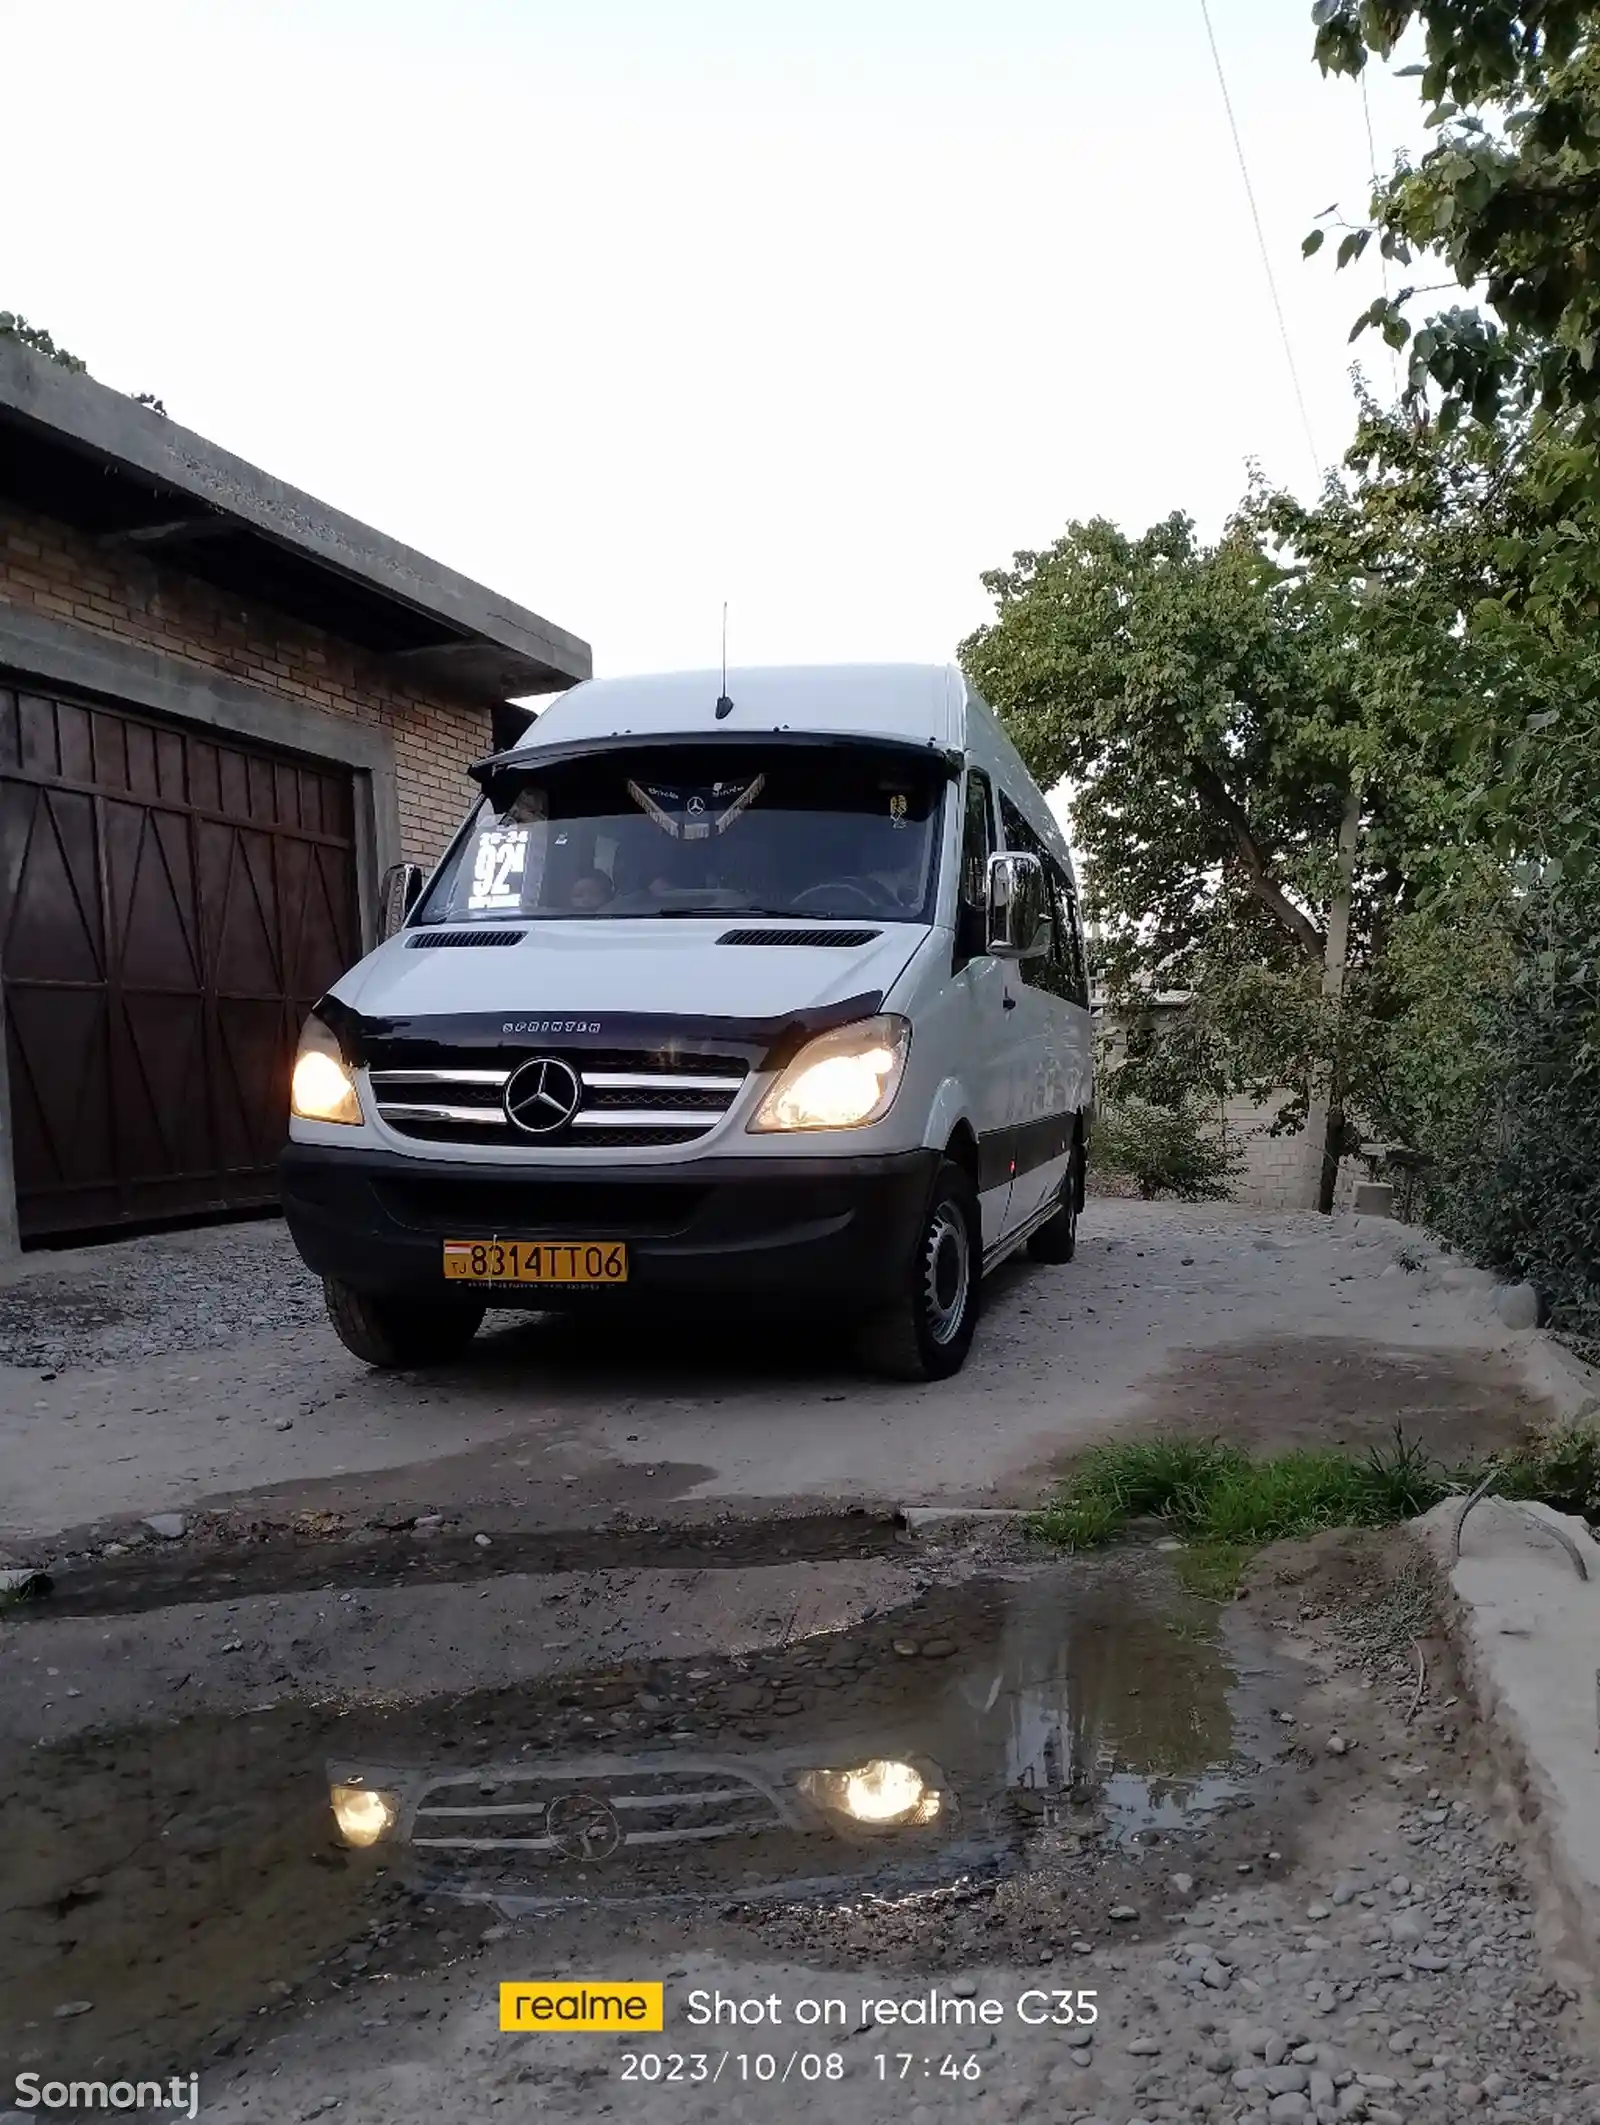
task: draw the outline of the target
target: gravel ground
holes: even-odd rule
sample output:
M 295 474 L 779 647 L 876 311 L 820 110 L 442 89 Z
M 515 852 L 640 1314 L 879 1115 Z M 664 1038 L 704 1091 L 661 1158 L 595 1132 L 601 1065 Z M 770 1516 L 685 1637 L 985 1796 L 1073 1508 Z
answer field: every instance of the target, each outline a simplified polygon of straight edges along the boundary
M 572 2125 L 604 2114 L 674 2125 L 805 2116 L 824 2100 L 834 2125 L 1051 2120 L 1053 2125 L 1337 2125 L 1448 2125 L 1478 2117 L 1551 2125 L 1600 2119 L 1600 2078 L 1579 2045 L 1576 2000 L 1541 1967 L 1536 1887 L 1501 1828 L 1444 1647 L 1432 1634 L 1430 1583 L 1405 1538 L 1341 1537 L 1273 1554 L 1250 1596 L 1306 1670 L 1295 1743 L 1326 1775 L 1322 1803 L 1283 1838 L 1285 1853 L 1204 1869 L 1174 1850 L 1170 1877 L 1111 1907 L 1080 1892 L 1076 1909 L 1047 1871 L 979 1898 L 860 1903 L 741 1923 L 724 1911 L 696 1924 L 656 1917 L 521 1930 L 486 1924 L 443 1970 L 402 1975 L 382 1948 L 346 1994 L 258 2026 L 234 2061 L 208 2074 L 206 2115 L 217 2125 L 309 2118 L 333 2107 L 353 2125 L 445 2125 L 500 2105 Z M 499 2034 L 492 2007 L 499 1979 L 665 1977 L 667 2033 L 630 2041 Z M 860 2001 L 923 1998 L 932 1987 L 947 2001 L 999 2002 L 995 2028 L 871 2027 Z M 686 2026 L 690 1988 L 779 2002 L 779 2013 L 752 2026 L 696 2031 Z M 1093 2026 L 1029 2026 L 1017 2013 L 1024 1993 L 1095 1990 L 1101 2012 Z M 793 2006 L 807 1996 L 850 2002 L 849 2027 L 799 2028 Z M 623 2052 L 684 2061 L 677 2078 L 627 2074 Z M 785 2085 L 786 2061 L 819 2056 L 815 2087 Z M 1427 1634 L 1427 1694 L 1414 1721 L 1417 1633 Z M 775 2058 L 774 2085 L 756 2085 L 754 2066 L 716 2062 Z
M 51 1372 L 84 1366 L 123 1363 L 160 1354 L 224 1346 L 312 1323 L 324 1315 L 320 1284 L 303 1266 L 281 1221 L 275 1218 L 137 1238 L 90 1248 L 30 1253 L 0 1286 L 0 1364 Z

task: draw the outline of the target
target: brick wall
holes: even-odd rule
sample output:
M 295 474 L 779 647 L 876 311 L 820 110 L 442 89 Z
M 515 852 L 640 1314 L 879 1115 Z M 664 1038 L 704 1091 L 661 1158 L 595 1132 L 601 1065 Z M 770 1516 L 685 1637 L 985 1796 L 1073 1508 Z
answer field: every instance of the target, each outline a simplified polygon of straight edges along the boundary
M 104 542 L 47 518 L 0 502 L 0 599 L 104 631 L 239 678 L 297 702 L 390 729 L 395 742 L 402 849 L 407 858 L 429 865 L 440 853 L 470 801 L 464 768 L 491 748 L 488 712 L 400 684 L 379 659 L 315 628 L 206 584 L 128 546 Z
M 1241 1153 L 1243 1161 L 1230 1187 L 1232 1200 L 1260 1210 L 1285 1211 L 1315 1209 L 1320 1152 L 1305 1131 L 1273 1137 L 1270 1127 L 1290 1096 L 1284 1093 L 1261 1104 L 1244 1097 L 1228 1101 L 1224 1108 L 1223 1121 L 1230 1147 Z

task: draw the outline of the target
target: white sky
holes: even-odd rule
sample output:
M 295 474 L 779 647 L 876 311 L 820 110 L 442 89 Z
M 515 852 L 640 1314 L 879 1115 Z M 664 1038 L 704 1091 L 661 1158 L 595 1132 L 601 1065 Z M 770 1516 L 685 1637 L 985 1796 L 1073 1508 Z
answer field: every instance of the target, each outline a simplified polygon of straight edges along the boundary
M 0 0 L 9 199 L 0 246 L 0 303 L 47 327 L 113 386 L 158 392 L 175 419 L 592 640 L 600 673 L 714 664 L 724 597 L 734 662 L 945 657 L 988 609 L 977 574 L 1094 512 L 1138 526 L 1181 506 L 1212 530 L 1243 488 L 1247 458 L 1304 490 L 1312 476 L 1196 0 L 1091 7 L 1079 0 L 225 0 Z M 1378 279 L 1299 259 L 1301 236 L 1330 201 L 1364 204 L 1368 156 L 1358 88 L 1319 76 L 1299 0 L 1211 0 L 1319 449 L 1336 457 L 1350 425 L 1348 324 Z M 1417 131 L 1414 84 L 1373 79 L 1378 159 Z

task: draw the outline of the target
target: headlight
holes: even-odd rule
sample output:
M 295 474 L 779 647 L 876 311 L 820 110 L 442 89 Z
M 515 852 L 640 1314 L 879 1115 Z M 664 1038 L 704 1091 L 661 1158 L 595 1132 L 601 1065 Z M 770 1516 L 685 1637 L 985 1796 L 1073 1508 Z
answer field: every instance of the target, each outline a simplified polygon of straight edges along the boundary
M 346 1063 L 336 1036 L 313 1014 L 306 1021 L 293 1067 L 291 1087 L 291 1113 L 300 1118 L 329 1123 L 360 1124 L 363 1118 L 354 1076 Z
M 820 1806 L 862 1824 L 880 1827 L 922 1825 L 934 1821 L 941 1811 L 943 1795 L 911 1763 L 876 1758 L 849 1770 L 819 1770 L 805 1774 L 799 1782 L 802 1791 Z
M 394 1796 L 376 1789 L 346 1784 L 333 1784 L 330 1788 L 330 1799 L 337 1827 L 346 1842 L 353 1847 L 368 1847 L 380 1841 L 394 1825 L 398 1815 L 398 1803 Z
M 890 1107 L 898 1089 L 910 1043 L 910 1023 L 897 1016 L 885 1015 L 848 1025 L 811 1040 L 781 1074 L 748 1127 L 757 1132 L 858 1127 L 880 1119 Z

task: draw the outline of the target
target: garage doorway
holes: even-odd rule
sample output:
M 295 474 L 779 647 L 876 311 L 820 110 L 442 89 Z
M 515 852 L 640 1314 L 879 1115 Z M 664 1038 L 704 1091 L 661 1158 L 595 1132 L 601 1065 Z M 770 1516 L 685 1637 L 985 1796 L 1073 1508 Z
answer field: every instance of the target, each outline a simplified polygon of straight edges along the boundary
M 288 1076 L 296 1034 L 308 1008 L 360 954 L 354 776 L 348 769 L 0 680 L 0 959 L 5 1001 L 13 1155 L 21 1237 L 36 1240 L 267 1205 L 276 1199 L 275 1157 L 285 1137 Z

